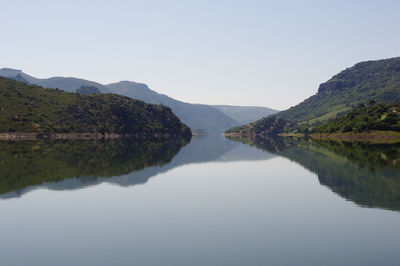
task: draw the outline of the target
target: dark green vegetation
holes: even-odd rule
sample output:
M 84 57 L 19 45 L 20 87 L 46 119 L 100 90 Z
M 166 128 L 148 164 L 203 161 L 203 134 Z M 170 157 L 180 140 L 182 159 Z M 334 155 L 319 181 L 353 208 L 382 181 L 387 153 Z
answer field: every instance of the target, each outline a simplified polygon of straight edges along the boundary
M 175 168 L 186 164 L 201 163 L 213 161 L 221 162 L 247 160 L 266 160 L 275 156 L 269 153 L 255 152 L 253 148 L 229 140 L 221 136 L 205 136 L 192 139 L 190 144 L 181 149 L 186 144 L 186 140 L 169 139 L 165 140 L 149 139 L 139 141 L 135 139 L 93 140 L 46 141 L 0 142 L 0 198 L 8 198 L 22 195 L 41 186 L 54 190 L 71 190 L 106 182 L 121 186 L 131 186 L 145 183 L 152 177 Z
M 291 127 L 281 127 L 280 133 L 301 131 L 306 133 L 311 128 L 315 126 L 320 126 L 324 123 L 337 117 L 341 117 L 348 112 L 360 104 L 366 104 L 371 100 L 381 103 L 400 103 L 400 57 L 390 59 L 362 62 L 337 74 L 328 81 L 320 85 L 317 93 L 299 104 L 287 110 L 278 113 L 272 116 L 278 118 L 291 124 Z M 389 117 L 382 119 L 386 121 L 379 120 L 379 118 L 368 115 L 358 115 L 353 112 L 359 112 L 364 110 L 352 111 L 356 118 L 343 129 L 346 131 L 353 130 L 358 132 L 372 128 L 381 128 L 384 130 L 390 130 L 386 123 L 392 123 L 395 118 L 394 114 L 388 113 Z M 276 134 L 276 126 L 271 127 L 273 120 L 264 118 L 249 125 L 227 131 L 230 132 L 251 132 L 254 134 L 260 134 L 259 129 L 264 129 L 263 135 L 269 135 Z M 375 110 L 369 110 L 372 112 L 380 112 L 379 108 L 384 108 L 377 105 Z M 345 126 L 344 120 L 340 120 L 343 122 L 340 126 Z M 361 123 L 360 119 L 368 119 Z
M 149 104 L 118 95 L 106 94 L 88 96 L 65 92 L 53 89 L 45 89 L 41 87 L 27 84 L 5 78 L 0 78 L 0 133 L 9 132 L 35 132 L 58 133 L 82 133 L 86 132 L 113 133 L 146 137 L 158 136 L 178 136 L 190 138 L 191 132 L 189 128 L 180 122 L 168 107 Z
M 183 140 L 152 140 L 132 141 L 132 139 L 117 140 L 80 141 L 22 142 L 0 142 L 0 194 L 23 189 L 29 186 L 37 185 L 47 182 L 53 182 L 73 178 L 84 177 L 80 182 L 88 182 L 93 181 L 100 177 L 110 177 L 125 174 L 152 166 L 163 165 L 169 162 L 187 142 Z M 142 183 L 148 180 L 142 180 L 139 176 L 138 180 L 134 180 L 131 182 Z
M 342 142 L 323 140 L 298 139 L 278 137 L 276 138 L 235 138 L 235 139 L 269 152 L 283 156 L 298 163 L 318 175 L 319 182 L 324 185 L 329 187 L 333 192 L 362 206 L 375 207 L 400 211 L 400 143 L 394 144 L 373 144 L 361 142 Z
M 152 104 L 162 104 L 171 108 L 181 121 L 187 125 L 194 131 L 200 134 L 205 133 L 221 133 L 232 127 L 255 121 L 263 117 L 276 112 L 275 110 L 263 107 L 220 106 L 216 106 L 200 104 L 193 104 L 179 101 L 168 96 L 152 90 L 145 84 L 128 81 L 123 81 L 107 85 L 103 85 L 92 81 L 70 77 L 54 77 L 46 79 L 41 79 L 25 74 L 20 70 L 4 68 L 0 70 L 0 76 L 18 80 L 28 84 L 33 84 L 41 86 L 45 88 L 57 88 L 69 92 L 74 92 L 82 86 L 97 87 L 101 93 L 113 93 L 129 97 Z
M 400 103 L 388 104 L 371 102 L 368 106 L 361 104 L 343 116 L 339 117 L 312 130 L 314 132 L 320 133 L 353 132 L 357 133 L 374 130 L 383 131 L 395 131 L 400 132 Z
M 285 132 L 291 128 L 295 125 L 291 123 L 284 119 L 277 117 L 273 116 L 269 116 L 261 119 L 257 121 L 246 126 L 235 127 L 225 132 L 231 134 L 237 134 L 247 136 L 254 136 L 258 135 L 259 136 L 276 135 L 280 133 Z
M 76 90 L 76 93 L 79 94 L 86 95 L 99 94 L 101 93 L 97 87 L 89 86 L 81 86 L 80 88 Z

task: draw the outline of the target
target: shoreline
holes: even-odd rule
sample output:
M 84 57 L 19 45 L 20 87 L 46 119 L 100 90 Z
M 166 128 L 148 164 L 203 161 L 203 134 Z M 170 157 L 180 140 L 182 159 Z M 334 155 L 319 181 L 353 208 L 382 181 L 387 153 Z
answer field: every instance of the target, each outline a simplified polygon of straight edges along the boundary
M 316 134 L 312 134 L 308 136 L 314 139 L 324 139 L 342 141 L 356 141 L 379 142 L 400 142 L 400 133 L 393 131 L 371 131 L 373 132 L 351 133 L 334 133 Z
M 11 132 L 7 133 L 0 133 L 0 141 L 12 141 L 35 140 L 88 140 L 111 139 L 133 138 L 142 139 L 164 139 L 180 137 L 181 138 L 186 138 L 183 136 L 179 136 L 167 134 L 154 134 L 150 135 L 140 134 L 130 134 L 108 133 L 92 133 L 88 132 L 80 133 L 47 133 L 21 132 Z
M 324 139 L 342 141 L 358 141 L 381 142 L 386 142 L 390 141 L 395 142 L 400 142 L 400 132 L 390 131 L 370 131 L 372 132 L 352 133 L 354 132 L 342 133 L 320 133 L 308 134 L 308 135 L 300 133 L 281 133 L 276 136 L 283 137 L 309 137 L 313 139 Z M 249 135 L 245 135 L 238 133 L 223 133 L 224 136 L 231 137 L 264 137 L 266 136 L 261 134 L 256 136 L 255 134 Z

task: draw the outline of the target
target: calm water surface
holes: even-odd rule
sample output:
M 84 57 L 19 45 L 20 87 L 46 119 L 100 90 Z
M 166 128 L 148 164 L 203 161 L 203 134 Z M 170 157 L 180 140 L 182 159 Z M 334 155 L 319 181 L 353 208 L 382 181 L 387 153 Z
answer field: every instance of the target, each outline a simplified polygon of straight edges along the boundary
M 233 140 L 217 136 L 195 138 L 188 144 L 179 141 L 138 143 L 132 141 L 25 143 L 0 143 L 0 265 L 9 265 L 400 265 L 400 145 L 375 145 L 283 139 L 251 139 Z

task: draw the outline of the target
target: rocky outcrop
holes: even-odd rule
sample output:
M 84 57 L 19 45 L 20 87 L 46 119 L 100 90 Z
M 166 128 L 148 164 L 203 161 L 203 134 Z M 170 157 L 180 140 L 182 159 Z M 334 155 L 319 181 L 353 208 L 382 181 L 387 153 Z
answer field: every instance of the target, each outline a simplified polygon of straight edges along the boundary
M 324 83 L 320 84 L 319 88 L 318 89 L 318 93 L 328 93 L 340 90 L 346 86 L 345 81 L 343 80 L 338 80 L 334 79 L 336 80 L 330 80 Z
M 86 95 L 101 94 L 100 90 L 96 87 L 92 86 L 82 86 L 76 90 L 76 93 L 79 94 Z

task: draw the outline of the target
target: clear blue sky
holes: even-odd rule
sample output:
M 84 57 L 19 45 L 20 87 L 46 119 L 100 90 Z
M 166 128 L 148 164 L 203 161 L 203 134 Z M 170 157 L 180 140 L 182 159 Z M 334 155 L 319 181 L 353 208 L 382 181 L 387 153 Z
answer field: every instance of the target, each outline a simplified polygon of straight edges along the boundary
M 339 1 L 217 1 L 115 1 L 35 1 L 3 0 L 1 4 L 0 17 L 1 37 L 0 44 L 0 67 L 11 67 L 21 69 L 27 73 L 42 78 L 53 76 L 74 76 L 105 83 L 127 80 L 147 83 L 152 89 L 183 101 L 212 104 L 256 105 L 285 109 L 314 94 L 320 84 L 339 71 L 360 61 L 400 56 L 400 1 Z

